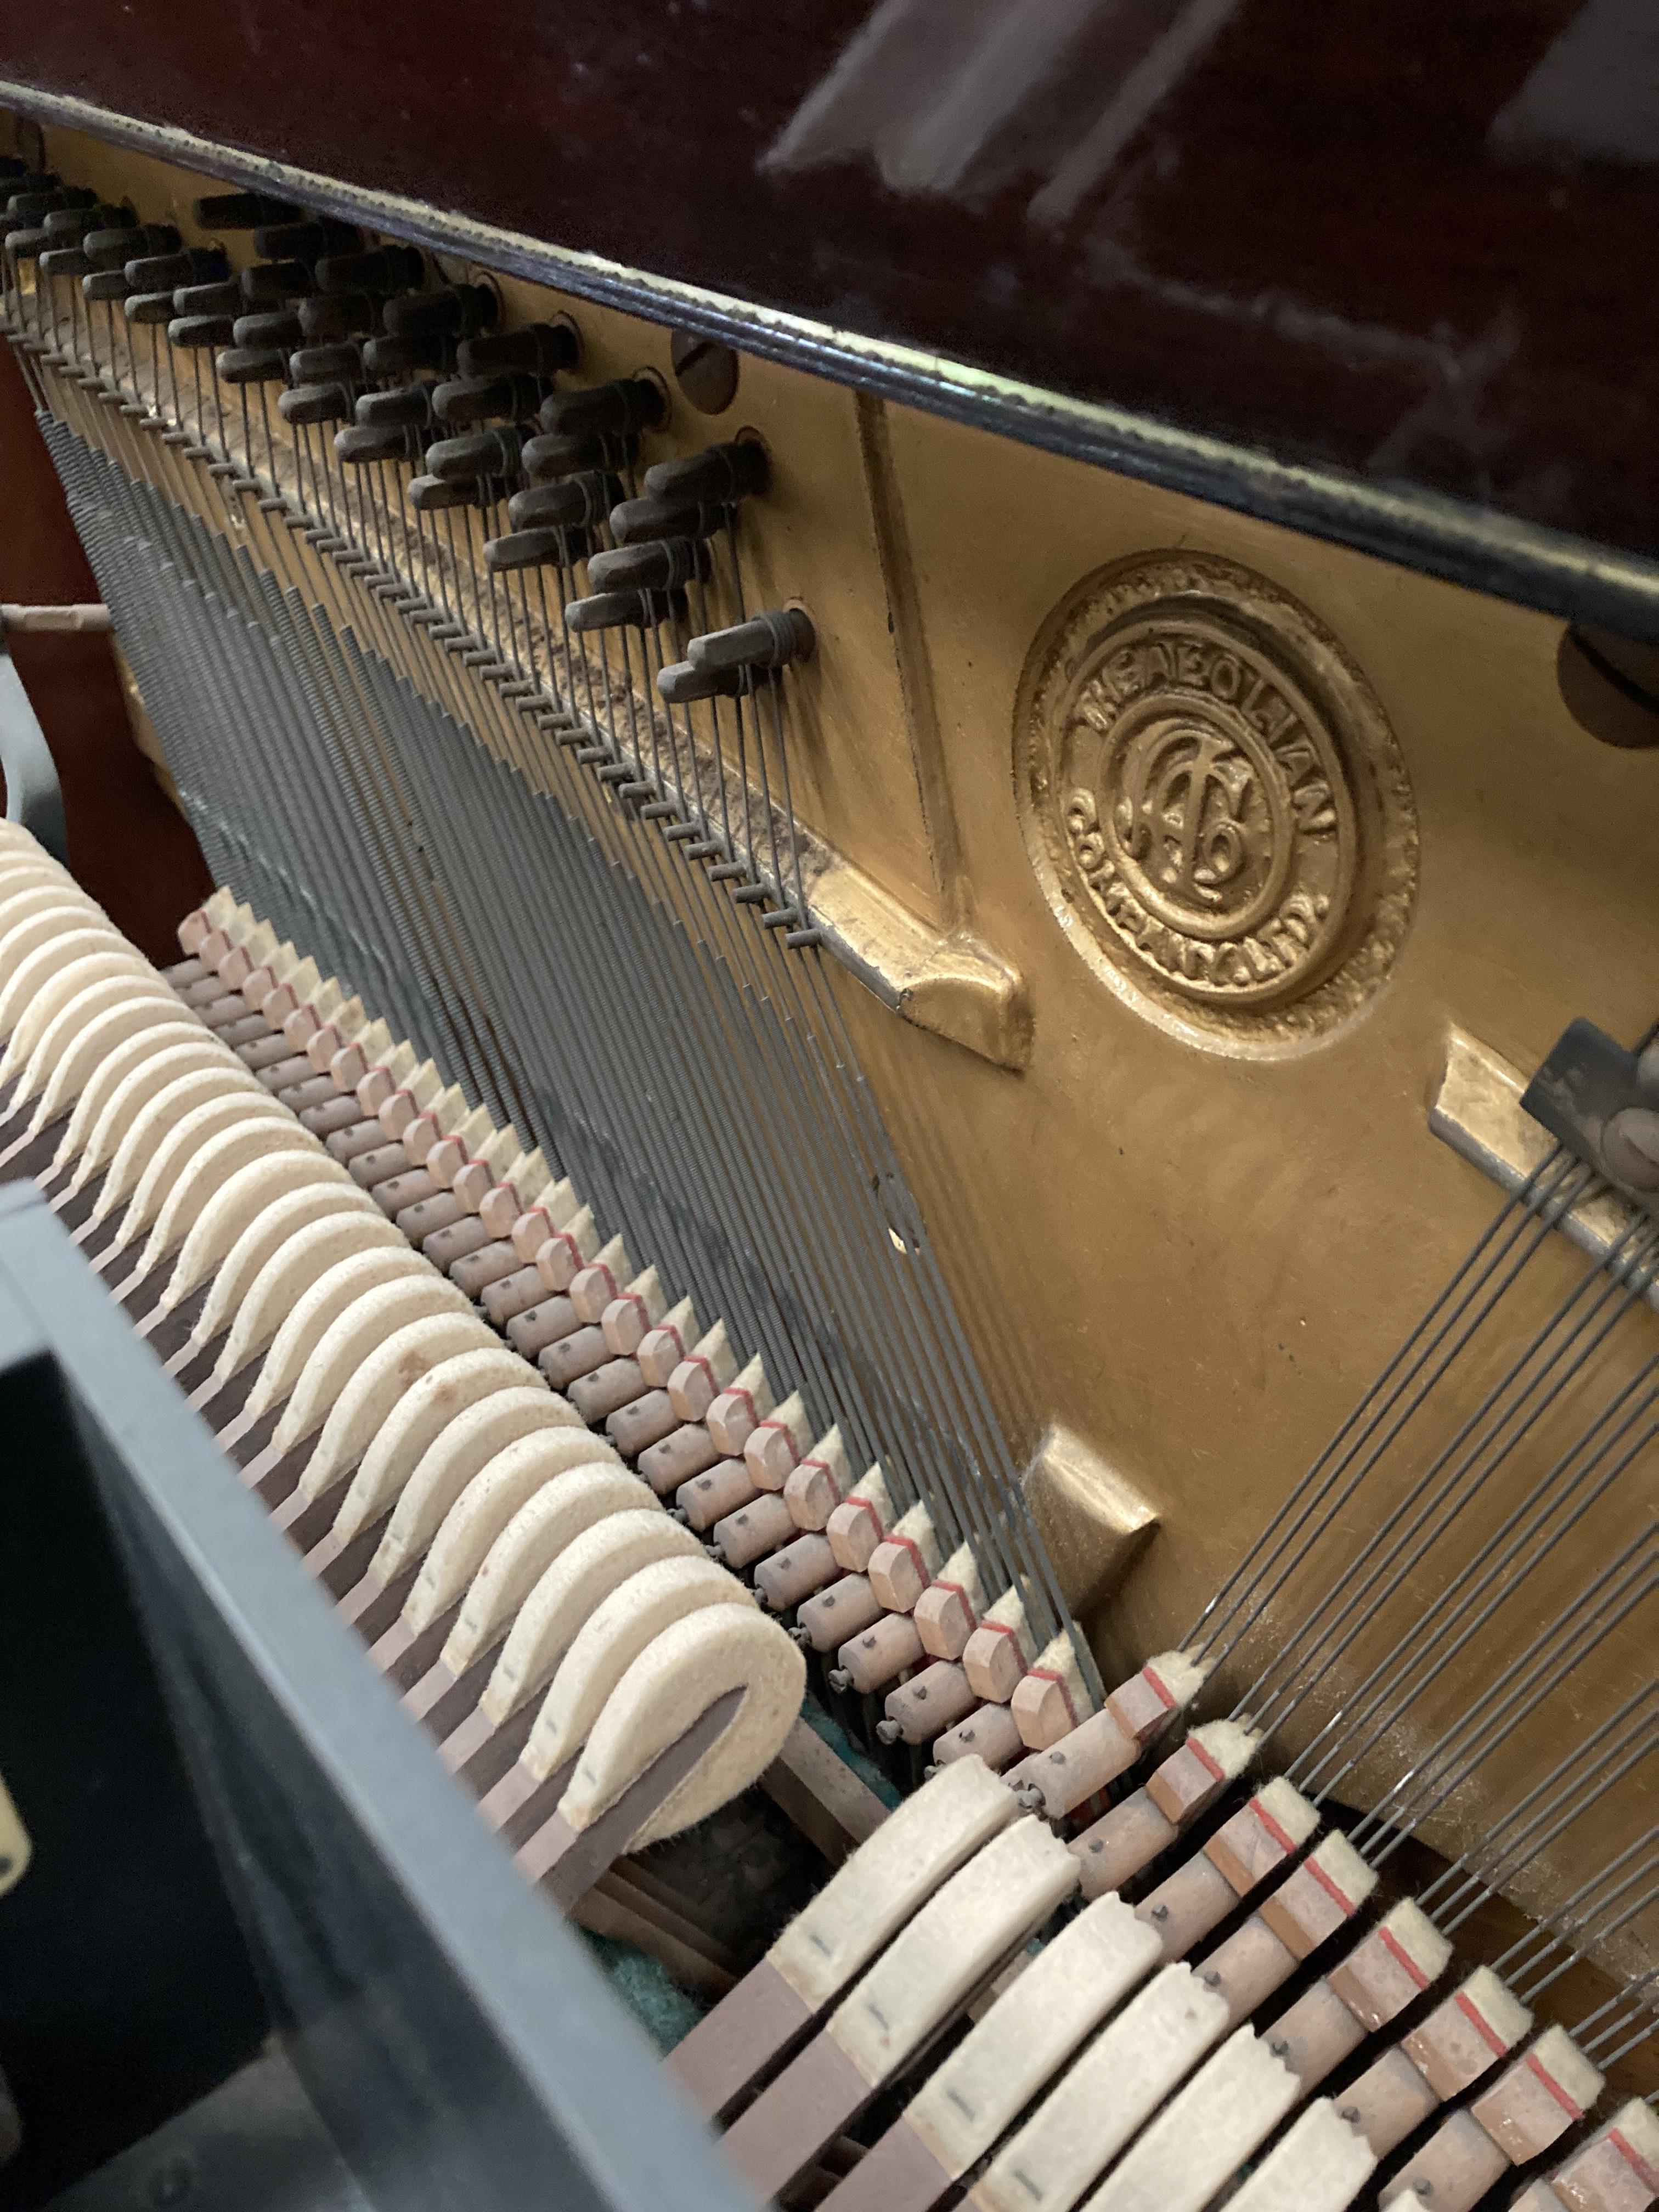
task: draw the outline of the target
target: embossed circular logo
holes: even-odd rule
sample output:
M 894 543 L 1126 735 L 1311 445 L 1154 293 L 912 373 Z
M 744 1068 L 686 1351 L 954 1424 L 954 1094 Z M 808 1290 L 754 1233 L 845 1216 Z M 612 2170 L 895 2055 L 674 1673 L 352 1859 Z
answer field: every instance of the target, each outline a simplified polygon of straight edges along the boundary
M 1080 950 L 1114 987 L 1161 1018 L 1228 1050 L 1281 1051 L 1346 1018 L 1383 978 L 1406 929 L 1416 872 L 1416 821 L 1403 764 L 1380 707 L 1358 671 L 1310 614 L 1264 579 L 1219 558 L 1168 554 L 1124 562 L 1090 580 L 1060 609 L 1028 665 L 1018 720 L 1017 777 L 1028 843 L 1052 902 Z

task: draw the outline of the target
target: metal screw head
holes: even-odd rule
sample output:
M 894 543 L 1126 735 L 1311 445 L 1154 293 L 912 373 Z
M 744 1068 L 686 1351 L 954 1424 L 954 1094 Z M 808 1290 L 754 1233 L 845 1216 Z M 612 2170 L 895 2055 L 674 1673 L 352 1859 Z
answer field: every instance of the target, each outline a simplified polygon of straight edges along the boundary
M 671 362 L 677 384 L 688 403 L 704 415 L 718 416 L 730 407 L 737 393 L 740 364 L 736 352 L 719 341 L 685 331 L 671 333 Z
M 1659 1110 L 1645 1106 L 1626 1106 L 1611 1117 L 1601 1134 L 1601 1151 L 1607 1169 L 1619 1182 L 1632 1189 L 1644 1192 L 1659 1191 Z

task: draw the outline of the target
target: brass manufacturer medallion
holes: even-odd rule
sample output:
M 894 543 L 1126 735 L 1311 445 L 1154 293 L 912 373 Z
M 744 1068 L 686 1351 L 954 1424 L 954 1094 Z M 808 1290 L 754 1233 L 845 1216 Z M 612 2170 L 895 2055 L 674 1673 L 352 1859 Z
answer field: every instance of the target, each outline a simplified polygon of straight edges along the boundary
M 1110 985 L 1153 1015 L 1225 1050 L 1282 1052 L 1346 1020 L 1383 980 L 1408 922 L 1416 865 L 1416 822 L 1403 763 L 1380 706 L 1358 670 L 1311 614 L 1263 578 L 1218 557 L 1166 553 L 1126 562 L 1090 580 L 1060 610 L 1028 664 L 1018 721 L 1016 778 L 1029 848 L 1048 895 L 1077 947 Z

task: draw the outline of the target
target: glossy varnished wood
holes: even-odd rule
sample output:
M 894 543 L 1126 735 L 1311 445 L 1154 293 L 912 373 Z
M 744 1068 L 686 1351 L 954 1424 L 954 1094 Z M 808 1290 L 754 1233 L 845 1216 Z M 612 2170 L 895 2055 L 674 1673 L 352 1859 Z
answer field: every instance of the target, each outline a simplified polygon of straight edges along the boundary
M 457 19 L 429 3 L 246 1 L 228 18 L 201 0 L 137 18 L 113 0 L 30 12 L 9 38 L 8 76 L 714 289 L 918 345 L 1291 458 L 1425 487 L 1631 550 L 1647 550 L 1659 466 L 1652 438 L 1659 311 L 1642 270 L 1659 204 L 1659 142 L 1583 88 L 1620 80 L 1653 41 L 1644 0 L 1409 0 L 1371 14 L 1297 0 L 1095 0 L 1017 11 L 982 0 L 786 0 L 764 10 L 740 0 L 526 11 L 490 0 Z M 1114 153 L 1091 165 L 1087 146 L 1120 100 L 1128 121 Z M 862 75 L 843 57 L 859 35 L 887 40 Z

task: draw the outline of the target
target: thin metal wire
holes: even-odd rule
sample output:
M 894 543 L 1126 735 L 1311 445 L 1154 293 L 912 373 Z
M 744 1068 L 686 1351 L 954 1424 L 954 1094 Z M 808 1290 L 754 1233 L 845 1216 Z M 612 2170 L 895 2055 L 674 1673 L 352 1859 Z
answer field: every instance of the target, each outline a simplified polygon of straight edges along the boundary
M 1435 1747 L 1415 1759 L 1357 1825 L 1350 1839 L 1360 1849 L 1379 1827 L 1393 1831 L 1392 1838 L 1377 1849 L 1371 1863 L 1381 1865 L 1408 1832 L 1458 1788 L 1507 1732 L 1531 1712 L 1600 1642 L 1650 1594 L 1655 1583 L 1656 1531 L 1650 1529 L 1636 1540 L 1565 1607 L 1520 1656 L 1501 1672 Z
M 1659 1882 L 1650 1882 L 1635 1903 L 1614 1917 L 1607 1917 L 1612 1905 L 1659 1861 L 1650 1850 L 1639 1870 L 1600 1905 L 1597 1911 L 1565 1931 L 1574 1938 L 1571 1953 L 1545 1972 L 1536 1971 L 1539 1962 L 1534 1961 L 1534 1971 L 1516 1987 L 1524 2001 L 1531 2004 L 1568 1972 L 1577 1958 L 1585 1955 L 1593 1946 L 1605 1942 L 1646 1911 L 1659 1896 Z
M 818 1015 L 808 1014 L 809 999 L 800 996 L 799 963 L 791 963 L 787 995 L 794 1012 L 780 1008 L 791 1055 L 803 1044 L 823 1107 L 831 1113 L 827 1127 L 840 1127 L 844 1145 L 849 1130 L 864 1192 L 858 1206 L 872 1255 L 881 1257 L 882 1269 L 872 1280 L 878 1285 L 878 1304 L 887 1304 L 898 1316 L 912 1381 L 901 1401 L 888 1400 L 887 1421 L 901 1404 L 911 1407 L 926 1426 L 915 1431 L 918 1443 L 929 1430 L 938 1441 L 924 1448 L 920 1466 L 932 1458 L 946 1528 L 975 1529 L 977 1541 L 993 1568 L 1000 1557 L 1009 1576 L 1023 1577 L 1039 1620 L 1066 1619 L 1045 1560 L 1035 1551 L 1005 1443 L 988 1417 L 988 1405 L 930 1255 L 912 1240 L 908 1255 L 920 1295 L 899 1294 L 902 1274 L 895 1263 L 884 1221 L 877 1237 L 878 1192 L 895 1186 L 897 1167 L 873 1111 L 873 1103 L 842 1030 L 828 1042 L 823 1023 L 827 1014 L 831 1031 L 839 1030 L 839 1015 L 833 998 L 811 983 L 818 997 Z M 434 945 L 452 946 L 457 980 L 465 973 L 475 986 L 482 980 L 475 963 L 465 946 L 457 918 L 431 903 L 446 896 L 428 852 L 407 841 L 410 802 L 399 782 L 412 767 L 408 756 L 397 766 L 375 734 L 379 723 L 373 701 L 374 672 L 361 668 L 342 689 L 334 678 L 334 717 L 345 711 L 347 723 L 337 733 L 346 745 L 342 757 L 356 762 L 356 774 L 368 775 L 360 793 L 366 823 L 377 823 L 390 842 L 379 866 L 388 875 L 398 866 L 409 869 L 403 896 L 408 899 L 413 884 L 422 884 L 423 923 Z M 392 502 L 382 481 L 380 499 L 371 501 L 367 475 L 357 477 L 355 515 L 350 488 L 343 477 L 336 489 L 325 440 L 321 441 L 321 465 L 308 441 L 295 441 L 291 474 L 276 441 L 266 408 L 264 453 L 257 454 L 245 386 L 238 389 L 243 413 L 241 455 L 233 464 L 222 410 L 220 413 L 220 449 L 228 469 L 233 467 L 272 500 L 290 499 L 301 509 L 327 515 L 329 527 L 343 542 L 371 544 L 374 568 L 392 574 L 399 555 L 410 569 L 416 564 L 405 516 L 400 548 L 390 515 Z M 530 632 L 527 599 L 524 599 L 525 626 L 522 647 L 509 599 L 505 629 L 494 593 L 488 616 L 483 608 L 481 563 L 452 557 L 449 571 L 460 589 L 462 566 L 471 568 L 474 580 L 472 617 L 494 639 L 504 659 L 538 672 L 538 653 Z M 786 816 L 793 842 L 787 848 L 778 840 L 775 814 L 768 807 L 767 831 L 775 889 L 784 894 L 787 848 L 794 870 L 793 902 L 799 920 L 803 900 L 799 872 L 799 844 L 793 833 L 793 811 L 780 687 L 773 685 L 771 701 L 777 769 L 785 783 Z M 338 564 L 343 580 L 356 571 L 369 633 L 380 652 L 395 654 L 404 649 L 387 628 L 388 611 L 385 599 L 374 597 L 360 566 L 347 559 Z M 482 1030 L 474 1039 L 468 1026 L 466 1059 L 481 1090 L 486 1071 L 497 1071 L 505 1087 L 514 1088 L 511 1057 Z M 208 811 L 244 854 L 244 866 L 253 859 L 253 849 L 231 824 L 248 815 L 244 796 L 227 784 L 219 801 L 208 801 Z M 446 986 L 441 975 L 433 978 L 454 1020 L 466 1021 L 463 1006 L 479 1003 L 477 989 Z M 1006 1492 L 988 1520 L 983 1511 L 985 1485 L 963 1482 L 963 1471 L 975 1465 Z M 877 1370 L 866 1358 L 839 1369 L 838 1395 Z M 286 863 L 261 860 L 256 873 L 270 886 L 291 880 Z M 817 1362 L 814 1340 L 796 1335 L 793 1340 L 808 1379 Z M 856 1266 L 848 1246 L 837 1265 L 848 1286 L 856 1281 Z M 766 744 L 757 721 L 758 767 L 770 790 Z M 646 757 L 636 723 L 629 730 L 634 761 L 643 769 Z M 181 518 L 188 507 L 177 489 L 157 483 L 156 491 L 177 505 Z M 155 405 L 166 404 L 158 368 L 150 379 Z M 417 526 L 422 574 L 427 575 L 427 543 L 423 527 Z M 182 391 L 175 372 L 173 380 L 173 410 L 182 414 Z M 775 1169 L 777 1146 L 750 1155 Z M 167 520 L 164 528 L 187 532 L 198 526 L 191 516 L 188 522 Z M 842 1296 L 843 1310 L 850 1312 L 857 1299 L 851 1287 Z M 133 389 L 140 390 L 137 361 L 129 349 Z M 497 702 L 489 699 L 496 728 L 504 728 Z M 240 688 L 241 678 L 225 669 L 231 690 Z M 447 511 L 445 523 L 453 552 L 453 520 Z M 867 1411 L 860 1416 L 860 1425 L 867 1430 L 874 1424 Z M 758 1007 L 769 1004 L 769 988 L 763 982 Z M 672 1254 L 672 1226 L 664 1231 L 665 1249 Z M 442 587 L 447 607 L 465 604 L 449 599 L 447 581 Z M 198 817 L 202 813 L 204 793 L 191 800 Z M 834 1212 L 830 1222 L 839 1231 L 846 1217 Z M 288 897 L 307 896 L 296 883 Z M 185 555 L 185 569 L 196 567 L 195 556 Z M 213 586 L 204 576 L 204 587 L 210 599 Z M 942 1388 L 955 1410 L 938 1396 Z M 734 565 L 734 586 L 740 592 L 740 580 Z M 652 724 L 649 742 L 655 747 L 655 725 Z M 769 957 L 775 936 L 765 939 Z M 566 669 L 569 668 L 568 643 L 565 640 Z M 546 667 L 554 665 L 550 647 Z M 820 1370 L 819 1389 L 828 1382 Z
M 1484 1442 L 1495 1443 L 1512 1420 L 1522 1424 L 1502 1449 L 1501 1459 L 1534 1426 L 1559 1393 L 1583 1367 L 1626 1308 L 1640 1294 L 1617 1278 L 1607 1284 L 1597 1269 L 1583 1275 L 1396 1504 L 1293 1633 L 1284 1638 L 1237 1701 L 1236 1715 L 1252 1715 L 1255 1724 L 1268 1733 L 1285 1718 L 1315 1668 L 1332 1662 L 1343 1647 L 1331 1640 L 1358 1612 L 1375 1580 L 1409 1549 L 1414 1533 L 1412 1514 L 1454 1455 L 1489 1421 Z M 1644 1264 L 1659 1251 L 1659 1235 L 1644 1224 L 1628 1231 L 1625 1242 L 1635 1242 Z M 1346 1503 L 1398 1432 L 1398 1427 L 1376 1450 L 1344 1495 Z M 1544 1357 L 1545 1348 L 1587 1297 L 1590 1304 L 1562 1341 Z M 1460 1472 L 1479 1460 L 1462 1462 L 1429 1508 L 1454 1495 Z M 1578 1340 L 1597 1319 L 1601 1329 L 1582 1346 Z M 1551 1373 L 1565 1359 L 1567 1367 L 1547 1391 Z M 1334 1607 L 1336 1616 L 1322 1629 L 1319 1625 Z M 1542 1394 L 1528 1411 L 1528 1399 Z M 1381 1552 L 1380 1564 L 1367 1568 Z
M 1621 1894 L 1633 1882 L 1644 1879 L 1653 1854 L 1653 1837 L 1645 1834 L 1585 1880 L 1556 1910 L 1525 1931 L 1493 1963 L 1493 1971 L 1509 1978 L 1528 1976 L 1564 1948 L 1576 1951 L 1576 1940 L 1595 1919 L 1604 1901 L 1597 1896 L 1604 1886 L 1636 1862 L 1635 1870 L 1615 1892 Z
M 1571 1158 L 1559 1147 L 1537 1166 L 1521 1189 L 1506 1198 L 1486 1229 L 1382 1370 L 1202 1610 L 1181 1645 L 1197 1659 L 1205 1658 L 1231 1616 L 1230 1602 L 1291 1524 L 1321 1501 L 1327 1489 L 1381 1418 L 1418 1374 L 1520 1236 L 1534 1199 L 1547 1200 L 1552 1185 L 1572 1172 Z M 1507 1232 L 1508 1242 L 1480 1272 L 1459 1300 L 1456 1296 L 1492 1244 Z M 1454 1310 L 1414 1361 L 1412 1357 L 1449 1303 Z M 1342 1455 L 1317 1496 L 1310 1493 L 1338 1455 Z M 1199 1632 L 1220 1615 L 1206 1637 Z
M 1612 1400 L 1427 1609 L 1417 1615 L 1386 1655 L 1286 1770 L 1287 1778 L 1320 1802 L 1401 1719 L 1408 1705 L 1426 1692 L 1519 1589 L 1565 1534 L 1584 1519 L 1659 1433 L 1659 1423 L 1650 1422 L 1608 1468 L 1606 1462 L 1659 1399 L 1659 1387 L 1650 1389 L 1570 1480 L 1563 1481 L 1572 1462 L 1611 1421 L 1643 1382 L 1659 1372 L 1655 1361 Z M 1601 1479 L 1566 1510 L 1575 1496 L 1602 1468 Z M 1528 1543 L 1534 1545 L 1533 1556 L 1516 1566 Z M 1476 1601 L 1494 1590 L 1491 1602 L 1477 1609 Z
M 1650 1683 L 1632 1696 L 1593 1735 L 1579 1743 L 1475 1845 L 1465 1851 L 1419 1894 L 1418 1904 L 1448 1935 L 1451 1934 L 1526 1863 L 1552 1843 L 1653 1750 L 1659 1739 L 1653 1707 L 1659 1685 Z M 1556 1807 L 1565 1804 L 1571 1809 L 1557 1819 Z M 1455 1881 L 1458 1885 L 1445 1894 L 1443 1890 Z M 1594 1760 L 1583 1772 L 1578 1771 L 1586 1760 Z

